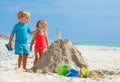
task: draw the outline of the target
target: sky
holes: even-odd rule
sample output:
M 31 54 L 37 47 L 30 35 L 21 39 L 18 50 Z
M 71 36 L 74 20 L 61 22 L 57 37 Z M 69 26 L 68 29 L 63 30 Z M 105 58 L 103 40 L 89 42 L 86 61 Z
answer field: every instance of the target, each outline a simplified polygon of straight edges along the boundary
M 21 10 L 26 10 L 30 12 L 31 13 L 31 17 L 29 20 L 28 25 L 30 26 L 31 30 L 35 30 L 35 24 L 36 24 L 38 20 L 43 19 L 47 21 L 48 27 L 47 32 L 49 41 L 52 42 L 56 40 L 57 38 L 56 32 L 56 28 L 58 28 L 61 34 L 61 38 L 63 39 L 67 39 L 73 42 L 120 42 L 120 0 L 33 0 L 18 0 L 20 1 L 14 0 L 0 0 L 0 32 L 8 36 L 9 36 L 12 30 L 14 25 L 18 22 L 17 15 L 17 13 Z M 29 37 L 29 41 L 32 37 L 32 36 L 27 36 Z

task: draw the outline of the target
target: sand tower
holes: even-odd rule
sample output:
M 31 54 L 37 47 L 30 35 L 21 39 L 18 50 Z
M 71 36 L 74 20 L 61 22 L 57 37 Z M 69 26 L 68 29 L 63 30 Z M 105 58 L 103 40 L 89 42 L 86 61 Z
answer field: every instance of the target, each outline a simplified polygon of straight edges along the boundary
M 78 68 L 83 67 L 87 67 L 87 65 L 85 61 L 84 60 L 84 59 L 81 54 L 77 49 L 71 42 L 66 39 L 59 39 L 57 40 L 51 44 L 47 50 L 43 53 L 42 57 L 36 64 L 32 69 L 35 71 L 37 69 L 41 69 L 46 71 L 47 72 L 57 72 L 57 69 L 58 65 L 62 64 L 66 64 L 70 66 L 71 67 Z

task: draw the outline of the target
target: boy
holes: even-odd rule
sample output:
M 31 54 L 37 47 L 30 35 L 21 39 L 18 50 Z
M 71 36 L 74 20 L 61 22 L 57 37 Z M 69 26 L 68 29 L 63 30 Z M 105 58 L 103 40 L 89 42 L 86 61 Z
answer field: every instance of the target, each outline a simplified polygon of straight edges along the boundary
M 15 24 L 11 34 L 10 37 L 8 44 L 8 47 L 11 47 L 12 41 L 15 34 L 15 54 L 19 55 L 18 56 L 18 68 L 22 67 L 21 66 L 22 61 L 23 63 L 23 69 L 26 71 L 27 58 L 29 54 L 29 51 L 27 42 L 28 36 L 27 38 L 27 33 L 31 34 L 32 33 L 29 27 L 26 23 L 27 23 L 29 18 L 30 18 L 30 13 L 28 11 L 22 10 L 20 11 L 19 11 L 17 15 L 19 22 L 16 24 Z

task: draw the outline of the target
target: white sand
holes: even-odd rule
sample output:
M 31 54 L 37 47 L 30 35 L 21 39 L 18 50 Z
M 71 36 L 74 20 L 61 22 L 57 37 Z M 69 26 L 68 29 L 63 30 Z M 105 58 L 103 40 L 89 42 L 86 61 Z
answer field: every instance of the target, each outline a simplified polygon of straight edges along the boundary
M 76 77 L 72 78 L 61 76 L 60 76 L 57 74 L 50 73 L 44 74 L 32 73 L 24 72 L 16 70 L 17 64 L 17 56 L 14 55 L 14 52 L 8 52 L 5 47 L 4 44 L 8 42 L 0 39 L 0 82 L 51 82 L 49 81 L 54 82 L 120 82 L 120 74 L 118 75 L 109 75 L 104 78 L 98 79 L 84 78 Z M 120 72 L 120 48 L 114 47 L 95 46 L 83 46 L 77 45 L 79 46 L 76 46 L 82 54 L 85 59 L 86 60 L 88 65 L 91 70 L 104 70 L 115 71 Z M 28 59 L 28 64 L 27 68 L 31 68 L 33 64 L 33 55 L 31 54 Z

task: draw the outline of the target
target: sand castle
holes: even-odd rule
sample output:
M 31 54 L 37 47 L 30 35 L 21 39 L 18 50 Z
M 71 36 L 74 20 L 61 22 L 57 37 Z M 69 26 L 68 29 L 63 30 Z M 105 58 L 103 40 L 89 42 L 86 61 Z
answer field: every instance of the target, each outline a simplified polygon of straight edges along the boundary
M 75 67 L 73 68 L 79 69 L 81 67 L 87 67 L 87 65 L 85 61 L 84 60 L 84 59 L 81 54 L 77 49 L 71 42 L 66 39 L 60 39 L 56 40 L 54 43 L 53 42 L 50 46 L 45 52 L 42 57 L 32 69 L 35 71 L 36 69 L 40 69 L 44 70 L 48 72 L 57 72 L 57 69 L 58 65 L 62 64 L 66 64 L 70 66 L 71 67 Z

